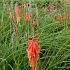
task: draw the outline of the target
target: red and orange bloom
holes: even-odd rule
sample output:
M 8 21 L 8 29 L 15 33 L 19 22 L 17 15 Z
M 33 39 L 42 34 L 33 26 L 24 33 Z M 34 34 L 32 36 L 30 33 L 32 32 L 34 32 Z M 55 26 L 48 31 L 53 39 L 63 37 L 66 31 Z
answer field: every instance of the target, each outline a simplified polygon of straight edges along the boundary
M 24 15 L 24 20 L 27 21 L 29 20 L 29 16 L 27 12 L 25 12 Z
M 62 15 L 58 15 L 57 18 L 58 22 L 61 23 L 62 19 Z
M 20 23 L 20 18 L 21 20 L 20 13 L 20 6 L 16 6 L 18 7 L 15 7 L 15 11 L 16 15 L 17 23 Z
M 39 39 L 35 38 L 35 37 L 34 35 L 30 41 L 29 39 L 27 44 L 28 44 L 27 54 L 28 54 L 29 63 L 32 69 L 32 70 L 36 70 L 37 68 L 38 61 L 40 48 L 39 49 L 38 40 Z
M 22 5 L 24 9 L 24 15 L 23 13 L 24 17 L 24 20 L 27 21 L 28 21 L 30 17 L 29 16 L 27 9 L 28 9 L 27 4 L 28 3 L 25 3 Z

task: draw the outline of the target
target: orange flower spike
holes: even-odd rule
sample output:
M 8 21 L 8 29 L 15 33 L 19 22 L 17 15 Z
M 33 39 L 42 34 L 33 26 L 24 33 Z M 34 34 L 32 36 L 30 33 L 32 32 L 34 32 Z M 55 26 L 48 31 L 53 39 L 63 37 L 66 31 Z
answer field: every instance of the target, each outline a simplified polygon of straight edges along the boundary
M 63 16 L 59 15 L 57 17 L 58 22 L 61 23 L 62 19 L 62 17 Z
M 17 22 L 18 23 L 20 23 L 20 17 L 21 19 L 20 14 L 20 6 L 17 6 L 15 9 L 16 16 Z
M 29 20 L 29 16 L 25 11 L 24 16 L 24 20 L 27 21 Z
M 32 70 L 36 70 L 37 68 L 38 61 L 37 63 L 38 60 L 39 54 L 40 49 L 38 43 L 36 42 L 39 42 L 35 39 L 38 39 L 34 37 L 30 40 L 28 40 L 28 47 L 27 52 L 29 61 L 30 67 L 31 65 Z

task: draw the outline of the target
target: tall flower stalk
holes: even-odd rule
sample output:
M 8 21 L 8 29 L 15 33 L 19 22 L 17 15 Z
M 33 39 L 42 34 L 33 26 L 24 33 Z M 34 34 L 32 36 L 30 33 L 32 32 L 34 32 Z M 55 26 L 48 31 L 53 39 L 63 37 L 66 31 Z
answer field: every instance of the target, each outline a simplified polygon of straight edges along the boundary
M 34 35 L 30 41 L 29 39 L 27 43 L 28 47 L 27 51 L 29 62 L 30 66 L 32 69 L 33 70 L 37 70 L 38 61 L 40 49 L 38 42 L 38 37 L 37 39 Z
M 20 6 L 16 6 L 15 9 L 16 19 L 18 24 L 20 25 L 20 18 L 21 20 L 20 11 Z
M 24 3 L 23 5 L 24 11 L 24 15 L 23 13 L 24 17 L 25 22 L 29 21 L 29 19 L 28 8 L 27 3 Z

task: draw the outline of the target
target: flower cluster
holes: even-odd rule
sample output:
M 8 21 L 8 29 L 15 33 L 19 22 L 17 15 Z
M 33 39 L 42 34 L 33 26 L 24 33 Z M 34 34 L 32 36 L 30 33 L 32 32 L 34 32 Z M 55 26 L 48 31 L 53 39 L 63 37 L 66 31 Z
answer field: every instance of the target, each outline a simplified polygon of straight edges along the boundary
M 28 47 L 27 52 L 29 61 L 30 67 L 31 65 L 32 70 L 36 70 L 38 62 L 39 53 L 40 49 L 39 46 L 37 37 L 36 39 L 34 35 L 30 41 L 29 39 L 27 43 Z
M 20 6 L 17 6 L 15 9 L 16 17 L 17 23 L 19 23 L 21 18 L 20 13 Z
M 29 20 L 29 16 L 27 12 L 25 12 L 24 15 L 24 20 L 27 21 Z
M 63 19 L 65 20 L 69 18 L 70 17 L 66 14 L 68 13 L 63 12 L 65 13 L 62 15 L 58 15 L 57 18 L 58 22 L 61 23 Z

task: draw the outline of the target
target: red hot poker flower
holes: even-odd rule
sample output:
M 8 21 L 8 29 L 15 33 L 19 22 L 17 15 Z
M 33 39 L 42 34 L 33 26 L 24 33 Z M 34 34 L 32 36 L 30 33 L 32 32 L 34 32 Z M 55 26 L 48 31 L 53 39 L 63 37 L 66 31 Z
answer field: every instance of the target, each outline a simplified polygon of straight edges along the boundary
M 61 23 L 62 19 L 62 15 L 58 15 L 57 18 L 58 22 Z
M 38 39 L 34 37 L 33 36 L 31 40 L 28 40 L 28 47 L 27 52 L 29 61 L 30 67 L 31 65 L 32 70 L 36 70 L 37 68 L 38 60 L 39 54 L 39 50 L 40 50 L 39 46 L 37 42 L 38 42 Z
M 18 7 L 15 7 L 15 10 L 17 22 L 18 24 L 20 21 L 20 17 L 21 19 L 20 14 L 20 6 L 16 6 Z
M 29 16 L 27 12 L 25 12 L 24 15 L 24 20 L 27 21 L 29 20 Z

